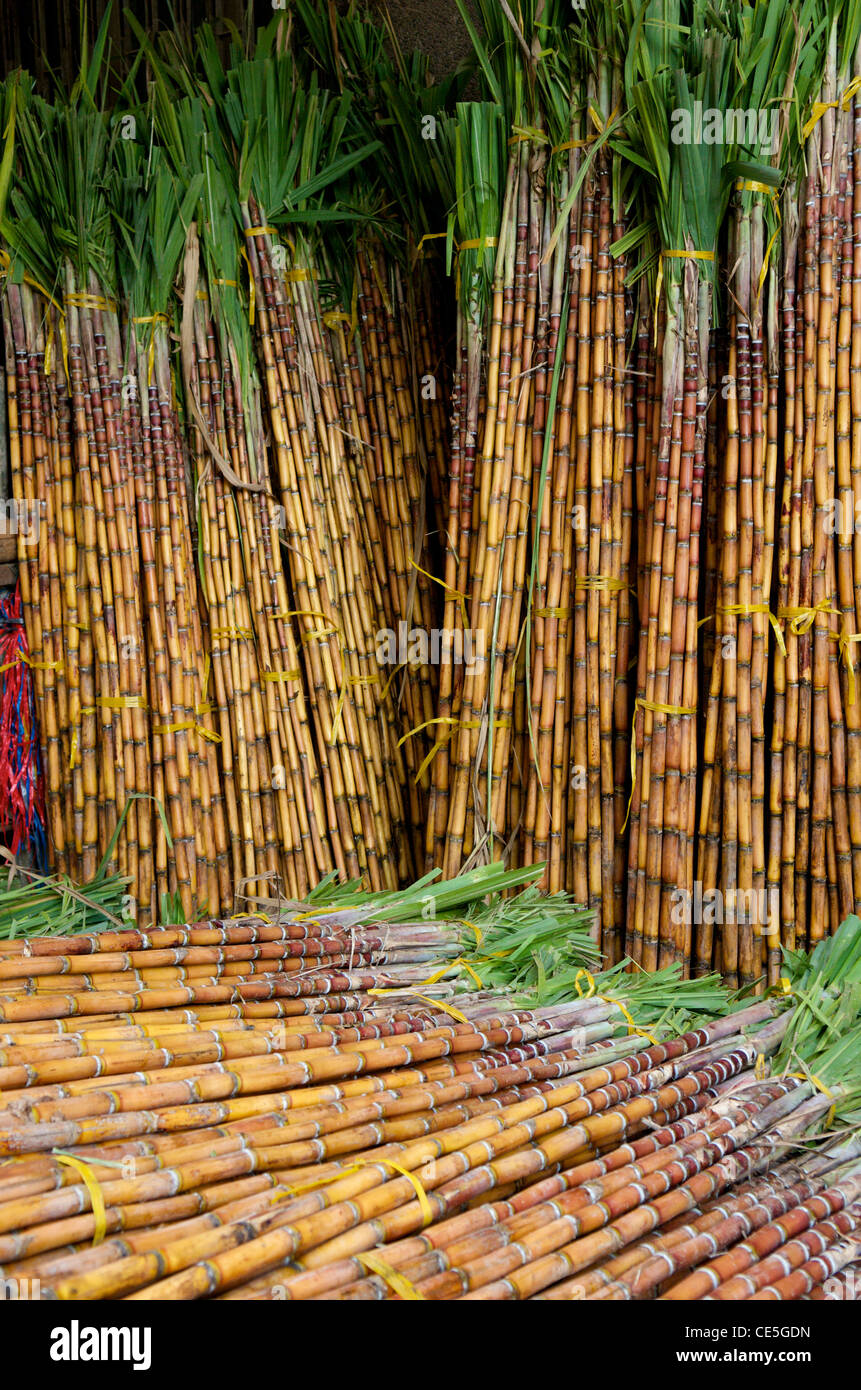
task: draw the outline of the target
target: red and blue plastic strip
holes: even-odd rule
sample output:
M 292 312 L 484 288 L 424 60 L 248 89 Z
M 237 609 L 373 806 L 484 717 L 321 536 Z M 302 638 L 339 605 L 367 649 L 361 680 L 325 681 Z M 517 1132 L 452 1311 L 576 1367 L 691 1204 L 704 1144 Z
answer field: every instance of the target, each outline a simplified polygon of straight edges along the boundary
M 7 595 L 0 594 L 0 838 L 16 857 L 22 850 L 29 851 L 39 871 L 46 872 L 48 865 L 44 784 L 32 673 L 26 659 L 28 654 L 20 591 L 17 584 L 15 590 Z

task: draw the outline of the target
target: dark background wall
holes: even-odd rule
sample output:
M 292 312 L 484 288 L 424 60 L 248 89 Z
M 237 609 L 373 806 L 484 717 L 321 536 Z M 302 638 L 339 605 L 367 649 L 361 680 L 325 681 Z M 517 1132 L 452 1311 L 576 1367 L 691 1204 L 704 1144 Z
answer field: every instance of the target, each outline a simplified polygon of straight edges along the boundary
M 18 65 L 30 69 L 42 81 L 49 83 L 52 70 L 67 83 L 73 82 L 77 66 L 82 5 L 81 0 L 0 0 L 0 77 Z M 250 4 L 255 25 L 264 24 L 273 16 L 272 0 L 171 0 L 134 0 L 128 7 L 123 0 L 114 0 L 111 23 L 112 52 L 130 57 L 137 47 L 131 30 L 122 11 L 130 7 L 141 24 L 150 32 L 173 25 L 172 12 L 179 24 L 192 26 L 205 20 L 227 19 L 242 28 Z M 435 76 L 444 76 L 468 53 L 469 41 L 454 0 L 388 0 L 388 8 L 404 49 L 419 48 L 429 55 Z M 92 39 L 107 7 L 107 0 L 90 0 L 86 7 L 88 28 Z M 347 0 L 319 0 L 321 7 Z

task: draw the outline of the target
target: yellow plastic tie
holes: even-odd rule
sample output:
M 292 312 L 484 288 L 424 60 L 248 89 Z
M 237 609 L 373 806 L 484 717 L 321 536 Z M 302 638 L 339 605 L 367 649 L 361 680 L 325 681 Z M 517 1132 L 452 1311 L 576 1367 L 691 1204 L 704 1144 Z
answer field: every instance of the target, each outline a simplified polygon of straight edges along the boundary
M 468 597 L 465 593 L 451 587 L 444 581 L 424 570 L 411 557 L 409 563 L 416 571 L 432 581 L 440 585 L 446 592 L 447 596 L 458 599 L 460 603 L 464 628 L 469 627 L 466 607 L 466 601 Z
M 295 616 L 302 616 L 327 618 L 327 614 L 319 610 L 285 610 L 273 615 L 277 618 L 286 619 Z
M 660 304 L 661 293 L 664 277 L 663 264 L 665 259 L 690 259 L 709 262 L 715 262 L 715 253 L 708 251 L 697 251 L 682 249 L 669 249 L 660 251 L 659 257 L 655 297 L 656 306 Z M 654 331 L 656 343 L 658 328 L 658 315 L 656 311 Z
M 556 607 L 558 608 L 545 608 L 536 610 L 533 616 L 537 618 L 555 618 L 561 620 L 567 619 L 573 616 L 574 610 L 567 608 Z
M 284 672 L 263 672 L 261 677 L 263 681 L 286 682 L 293 680 L 298 680 L 302 677 L 299 668 Z
M 446 963 L 439 969 L 423 981 L 418 982 L 418 988 L 423 989 L 427 988 L 441 981 L 445 976 L 458 967 L 461 963 L 461 958 L 454 958 Z
M 201 737 L 214 743 L 219 743 L 223 741 L 221 735 L 192 720 L 176 723 L 153 726 L 153 733 L 160 735 L 186 731 L 194 731 Z
M 459 967 L 467 971 L 475 981 L 479 989 L 483 989 L 483 984 L 476 970 L 465 960 L 459 959 L 457 963 Z
M 476 938 L 476 947 L 480 946 L 483 939 L 483 934 L 480 928 L 470 920 L 462 919 L 462 924 L 472 930 Z
M 135 324 L 148 324 L 152 325 L 149 338 L 148 357 L 148 384 L 152 384 L 154 369 L 155 343 L 155 328 L 158 323 L 168 324 L 169 320 L 164 313 L 157 312 L 148 316 L 137 316 L 131 321 Z
M 696 259 L 694 260 L 715 261 L 715 253 L 707 251 L 698 251 L 683 249 L 668 249 L 661 252 L 662 258 Z
M 584 967 L 578 970 L 575 976 L 574 985 L 580 998 L 588 998 L 595 994 L 596 990 L 596 983 L 593 975 Z M 588 984 L 588 988 L 585 993 L 581 988 L 579 981 L 581 976 L 586 978 Z
M 848 706 L 854 706 L 856 698 L 856 681 L 854 663 L 851 649 L 854 644 L 861 642 L 861 634 L 849 634 L 844 627 L 838 635 L 832 632 L 828 634 L 839 642 L 839 653 L 843 660 L 847 670 L 848 686 Z
M 625 1004 L 613 995 L 599 994 L 595 996 L 603 1001 L 615 1004 L 622 1012 L 628 1025 L 629 1034 L 634 1035 L 644 1036 L 655 1046 L 659 1046 L 659 1040 L 649 1030 L 638 1027 Z
M 812 1072 L 805 1072 L 787 1073 L 791 1078 L 810 1083 L 828 1099 L 832 1102 L 831 1106 L 827 1114 L 825 1122 L 826 1129 L 830 1127 L 836 1112 L 836 1100 L 831 1090 Z
M 818 615 L 832 614 L 839 617 L 843 615 L 840 610 L 830 606 L 831 600 L 827 598 L 812 607 L 790 607 L 778 609 L 778 618 L 789 620 L 792 633 L 797 636 L 807 633 L 813 625 Z
M 212 638 L 216 639 L 221 638 L 231 638 L 231 637 L 252 639 L 254 635 L 253 630 L 239 627 L 225 627 L 227 628 L 212 629 L 210 634 Z
M 861 87 L 861 76 L 854 78 L 838 99 L 828 102 L 814 102 L 811 110 L 811 114 L 802 131 L 802 137 L 806 140 L 824 114 L 830 109 L 834 109 L 841 106 L 844 111 L 848 110 L 851 100 Z
M 401 663 L 394 668 L 383 689 L 380 697 L 381 703 L 387 696 L 391 686 L 399 671 L 403 670 L 407 663 Z
M 426 1301 L 424 1295 L 420 1293 L 407 1277 L 395 1269 L 378 1255 L 371 1252 L 363 1252 L 354 1257 L 362 1266 L 381 1278 L 402 1298 L 409 1301 Z
M 276 1193 L 271 1200 L 273 1204 L 329 1184 L 335 1183 L 352 1175 L 359 1171 L 358 1163 L 353 1163 L 334 1173 L 298 1184 L 292 1185 L 282 1193 Z M 245 917 L 249 914 L 237 914 L 241 917 Z
M 759 181 L 752 180 L 738 179 L 736 183 L 736 189 L 740 191 L 748 191 L 762 193 L 769 196 L 773 195 L 777 191 L 774 187 Z
M 582 139 L 573 139 L 551 147 L 551 154 L 567 151 L 573 149 L 583 148 L 595 143 L 597 136 L 590 136 Z
M 648 701 L 641 697 L 635 699 L 632 721 L 631 750 L 631 757 L 630 761 L 632 785 L 622 831 L 626 828 L 630 814 L 634 793 L 636 773 L 636 718 L 638 709 L 671 716 L 683 717 L 694 716 L 697 712 L 696 707 L 689 707 L 675 706 Z
M 121 696 L 119 697 L 96 697 L 96 706 L 104 708 L 114 709 L 137 708 L 147 710 L 146 702 L 139 696 Z
M 350 326 L 352 332 L 355 332 L 356 324 L 350 314 L 340 311 L 330 311 L 323 314 L 323 324 L 332 331 L 341 321 Z
M 84 1183 L 90 1196 L 92 1211 L 95 1222 L 93 1245 L 97 1245 L 104 1240 L 107 1228 L 104 1196 L 95 1174 L 91 1166 L 75 1156 L 55 1152 L 51 1155 L 60 1164 L 71 1168 L 78 1172 Z
M 468 970 L 478 984 L 479 988 L 483 988 L 483 984 L 477 974 L 460 956 L 447 962 L 439 969 L 425 980 L 418 982 L 417 987 L 421 989 L 427 988 L 437 983 L 453 970 L 462 967 Z M 391 992 L 401 992 L 400 987 L 395 987 L 391 989 L 369 990 L 370 994 L 383 994 Z M 410 988 L 406 984 L 403 988 Z
M 303 267 L 298 267 L 284 272 L 284 280 L 290 283 L 298 283 L 310 280 L 319 280 L 319 274 L 317 270 Z
M 765 1080 L 769 1073 L 767 1060 L 764 1054 L 757 1053 L 754 1069 L 754 1075 L 757 1080 Z
M 357 1160 L 357 1167 L 373 1166 L 378 1164 L 390 1167 L 398 1173 L 409 1180 L 415 1189 L 423 1215 L 423 1225 L 427 1226 L 433 1222 L 433 1211 L 424 1187 L 416 1175 L 395 1161 L 387 1158 L 369 1156 L 366 1158 Z
M 445 1001 L 435 999 L 418 991 L 410 991 L 415 997 L 420 999 L 435 1009 L 444 1012 L 460 1023 L 468 1024 L 469 1021 L 463 1013 L 452 1005 Z
M 787 654 L 784 640 L 778 617 L 771 612 L 768 604 L 762 603 L 760 604 L 742 604 L 718 605 L 716 612 L 720 614 L 727 614 L 743 616 L 761 613 L 766 615 L 775 633 L 781 653 L 785 658 Z M 698 627 L 710 620 L 710 617 L 700 620 Z
M 73 305 L 78 307 L 98 309 L 110 312 L 116 311 L 116 303 L 102 296 L 80 292 L 74 292 L 65 295 L 65 301 L 67 305 Z
M 21 652 L 17 654 L 16 659 L 1 666 L 0 667 L 0 673 L 11 669 L 22 663 L 31 669 L 40 670 L 63 670 L 63 664 L 61 661 L 51 662 L 42 662 L 34 660 L 26 653 Z
M 574 589 L 581 589 L 611 592 L 618 592 L 628 587 L 624 579 L 608 576 L 577 576 L 574 580 Z
M 267 234 L 277 235 L 277 228 L 267 225 L 261 225 L 259 226 L 254 226 L 244 229 L 244 237 L 249 237 Z
M 423 248 L 426 242 L 437 239 L 446 239 L 448 234 L 445 232 L 437 233 L 425 233 L 418 242 L 414 256 L 415 261 L 424 254 Z
M 410 738 L 424 729 L 433 725 L 442 724 L 450 726 L 447 731 L 435 744 L 419 768 L 414 779 L 417 782 L 438 752 L 450 739 L 455 729 L 476 729 L 482 727 L 483 720 L 460 720 L 447 716 L 443 716 L 426 721 L 410 730 L 399 740 L 397 747 L 401 746 Z M 493 721 L 493 727 L 508 728 L 512 727 L 512 720 L 506 717 Z

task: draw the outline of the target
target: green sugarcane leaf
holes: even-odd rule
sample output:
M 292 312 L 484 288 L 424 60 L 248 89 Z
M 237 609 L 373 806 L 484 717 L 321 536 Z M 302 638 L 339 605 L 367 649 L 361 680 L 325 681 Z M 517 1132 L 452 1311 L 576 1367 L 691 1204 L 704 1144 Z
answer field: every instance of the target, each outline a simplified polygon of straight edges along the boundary
M 102 860 L 97 870 L 96 879 L 102 879 L 106 874 L 108 866 L 114 854 L 121 833 L 133 801 L 140 799 L 145 799 L 153 802 L 159 816 L 167 845 L 169 849 L 173 849 L 173 843 L 163 805 L 157 797 L 148 793 L 135 792 L 128 794 L 128 798 L 119 817 Z

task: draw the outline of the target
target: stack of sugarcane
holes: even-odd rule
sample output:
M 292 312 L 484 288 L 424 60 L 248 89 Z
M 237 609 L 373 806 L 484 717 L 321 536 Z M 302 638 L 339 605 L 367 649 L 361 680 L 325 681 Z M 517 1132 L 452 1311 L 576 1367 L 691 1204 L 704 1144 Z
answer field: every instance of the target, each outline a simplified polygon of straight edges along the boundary
M 82 973 L 64 957 L 67 944 L 72 955 L 109 957 L 109 978 L 96 966 L 100 989 L 109 985 L 133 996 L 153 985 L 195 981 L 187 1002 L 198 1003 L 195 987 L 217 986 L 220 976 L 237 976 L 236 996 L 228 989 L 214 1001 L 241 1004 L 246 975 L 254 975 L 253 998 L 279 998 L 285 975 L 300 973 L 298 994 L 290 988 L 284 998 L 327 995 L 330 1008 L 334 969 L 387 965 L 383 980 L 363 976 L 362 989 L 396 990 L 400 980 L 408 994 L 416 982 L 426 982 L 434 997 L 451 995 L 453 986 L 442 978 L 460 972 L 462 947 L 468 946 L 471 960 L 491 965 L 490 991 L 528 990 L 546 977 L 555 962 L 571 972 L 595 965 L 597 953 L 590 937 L 592 918 L 563 895 L 545 896 L 528 887 L 511 900 L 502 898 L 541 876 L 535 868 L 507 871 L 487 865 L 446 883 L 434 872 L 405 890 L 370 893 L 355 882 L 336 885 L 330 876 L 304 901 L 243 895 L 250 906 L 265 905 L 259 939 L 247 911 L 234 918 L 179 926 L 158 937 L 133 928 L 123 880 L 102 874 L 78 891 L 66 879 L 49 879 L 28 870 L 10 869 L 10 882 L 0 889 L 0 937 L 9 937 L 2 951 L 23 961 L 29 953 L 25 938 L 47 935 L 52 939 L 33 948 L 56 958 L 59 965 L 35 972 L 59 975 Z M 154 955 L 135 961 L 114 955 L 121 949 L 218 946 L 219 941 L 244 948 L 223 957 L 218 950 L 189 958 L 204 969 L 155 971 Z M 72 997 L 57 978 L 41 986 L 56 996 L 56 1017 L 67 1015 Z M 538 990 L 539 1003 L 565 998 L 566 981 L 561 978 Z M 109 1013 L 116 1002 L 103 994 L 91 1000 L 85 1012 Z M 478 971 L 471 965 L 464 978 L 469 989 L 483 986 Z M 183 967 L 187 957 L 175 953 L 159 965 Z M 263 1014 L 294 1012 L 293 1006 L 279 1006 Z M 12 970 L 12 977 L 26 979 L 27 967 Z M 472 914 L 468 922 L 454 915 L 465 908 Z M 86 929 L 89 935 L 75 939 L 75 929 Z M 172 1008 L 180 1001 L 174 996 L 162 1006 Z M 692 998 L 699 1000 L 696 982 L 691 982 Z M 715 980 L 705 982 L 704 1001 Z M 22 994 L 21 984 L 13 984 L 11 993 Z M 321 949 L 318 939 L 326 939 L 329 950 Z M 272 960 L 272 966 L 249 963 Z
M 38 547 L 21 547 L 21 586 L 39 706 L 51 842 L 58 867 L 91 878 L 106 847 L 117 844 L 118 868 L 134 880 L 143 903 L 149 908 L 155 887 L 151 805 L 143 800 L 150 788 L 148 732 L 149 672 L 141 656 L 145 648 L 143 603 L 137 573 L 139 548 L 132 443 L 122 420 L 123 345 L 116 291 L 113 231 L 103 177 L 110 139 L 108 121 L 86 88 L 67 104 L 52 105 L 29 93 L 13 122 L 21 174 L 14 193 L 15 223 L 8 231 L 17 258 L 7 283 L 6 352 L 10 418 L 10 452 L 16 496 L 41 514 Z M 23 97 L 23 83 L 14 84 L 8 99 L 14 106 Z
M 659 414 L 645 451 L 643 547 L 639 555 L 638 588 L 641 620 L 632 755 L 627 932 L 627 951 L 648 970 L 677 958 L 688 966 L 691 950 L 690 922 L 675 922 L 671 910 L 676 892 L 694 881 L 698 698 L 697 637 L 700 531 L 704 479 L 709 337 L 712 324 L 715 248 L 722 213 L 724 146 L 671 139 L 671 123 L 694 119 L 698 108 L 725 109 L 732 51 L 729 39 L 694 6 L 694 29 L 684 42 L 675 26 L 681 18 L 678 4 L 651 4 L 633 62 L 625 68 L 631 144 L 648 171 L 645 185 L 655 204 L 655 247 L 658 259 L 658 286 L 656 367 L 660 363 Z
M 833 1120 L 857 1102 L 858 997 L 844 987 L 860 971 L 861 921 L 850 918 L 834 939 L 786 962 L 792 1005 L 780 999 L 732 1009 L 726 991 L 714 991 L 708 1013 L 669 1031 L 638 1006 L 636 983 L 611 995 L 599 974 L 575 1003 L 518 1009 L 479 994 L 460 994 L 461 1021 L 378 994 L 325 998 L 332 1011 L 314 1019 L 254 1003 L 251 983 L 237 983 L 234 1012 L 203 1000 L 216 986 L 196 984 L 198 1027 L 155 980 L 183 955 L 186 971 L 251 974 L 254 959 L 305 962 L 318 950 L 342 955 L 354 934 L 354 986 L 382 956 L 460 949 L 460 932 L 436 925 L 357 925 L 337 892 L 332 904 L 192 928 L 38 941 L 0 954 L 0 1155 L 0 1266 L 4 1277 L 39 1278 L 42 1294 L 61 1299 L 327 1298 L 716 1297 L 798 1298 L 849 1268 L 857 1256 L 861 1200 L 861 1150 L 851 1128 L 832 1134 Z M 73 977 L 83 965 L 74 1030 L 64 1031 L 50 981 Z M 150 972 L 138 1011 L 117 1006 L 116 978 Z M 673 985 L 677 1003 L 698 983 Z M 331 968 L 317 955 L 322 983 Z
M 336 16 L 295 0 L 251 43 L 219 43 L 212 29 L 139 37 L 145 59 L 107 109 L 107 20 L 71 94 L 45 102 L 20 73 L 5 83 L 0 195 L 12 474 L 17 502 L 40 516 L 34 545 L 21 538 L 22 597 L 39 717 L 49 839 L 56 868 L 89 882 L 114 869 L 147 920 L 189 920 L 230 910 L 235 890 L 302 901 L 333 874 L 382 892 L 436 867 L 448 879 L 476 865 L 539 866 L 541 886 L 585 906 L 603 959 L 756 986 L 779 979 L 782 947 L 812 946 L 861 901 L 861 775 L 856 676 L 861 600 L 857 593 L 854 354 L 861 12 L 853 0 L 804 0 L 589 0 L 572 15 L 564 0 L 479 5 L 482 33 L 461 6 L 475 49 L 476 100 L 464 100 L 463 73 L 439 84 L 357 0 Z M 572 981 L 545 928 L 538 973 Z
M 716 540 L 709 552 L 704 622 L 717 638 L 703 647 L 703 668 L 711 677 L 703 756 L 699 870 L 704 886 L 721 889 L 727 901 L 755 894 L 765 902 L 766 868 L 765 805 L 766 763 L 764 714 L 769 680 L 769 620 L 777 513 L 779 328 L 778 317 L 778 260 L 773 249 L 781 226 L 777 190 L 788 167 L 797 165 L 798 147 L 785 102 L 795 93 L 805 107 L 798 72 L 802 41 L 809 38 L 810 12 L 802 12 L 797 28 L 788 23 L 788 9 L 777 5 L 755 7 L 740 42 L 742 80 L 732 97 L 731 106 L 765 113 L 739 162 L 727 233 L 727 259 L 732 268 L 727 325 L 721 324 L 720 345 L 727 344 L 725 372 L 711 366 L 713 383 L 719 375 L 721 392 L 711 386 L 719 406 L 722 446 L 708 463 L 715 470 L 707 504 L 709 530 Z M 779 940 L 779 922 L 757 912 L 755 919 L 699 923 L 693 950 L 695 968 L 709 969 L 716 957 L 729 978 L 750 984 L 766 965 L 766 948 Z M 787 235 L 782 246 L 785 256 L 792 237 Z M 755 934 L 753 920 L 766 929 Z
M 156 78 L 143 106 L 131 80 L 112 112 L 103 105 L 107 16 L 72 96 L 52 104 L 36 97 L 20 74 L 7 85 L 2 193 L 11 183 L 5 320 L 14 487 L 19 505 L 43 510 L 37 546 L 21 549 L 23 598 L 39 707 L 52 854 L 57 868 L 90 880 L 104 857 L 131 880 L 131 895 L 149 918 L 223 911 L 244 881 L 275 881 L 298 899 L 333 868 L 379 889 L 410 881 L 422 850 L 425 798 L 416 776 L 436 702 L 434 668 L 426 654 L 395 684 L 406 628 L 435 632 L 433 585 L 424 565 L 427 475 L 441 476 L 443 384 L 426 277 L 412 284 L 376 209 L 380 197 L 359 186 L 356 172 L 380 147 L 348 92 L 333 94 L 300 68 L 277 19 L 248 56 L 235 46 L 225 66 L 207 28 L 187 50 L 177 38 L 164 59 L 146 45 Z M 387 99 L 400 107 L 427 86 L 426 67 L 399 57 L 386 71 Z M 441 385 L 430 410 L 419 410 L 421 384 L 432 367 Z M 50 189 L 37 150 L 50 148 Z
M 852 556 L 858 503 L 851 476 L 855 79 L 861 18 L 856 5 L 835 0 L 823 18 L 815 6 L 707 5 L 695 0 L 628 0 L 586 7 L 571 21 L 550 4 L 510 12 L 482 6 L 485 38 L 473 31 L 483 100 L 462 104 L 440 125 L 450 264 L 458 291 L 444 625 L 467 629 L 487 658 L 470 673 L 442 664 L 428 826 L 428 859 L 449 874 L 474 861 L 547 862 L 546 883 L 600 909 L 600 946 L 611 962 L 625 952 L 648 970 L 677 960 L 686 974 L 719 968 L 733 985 L 778 978 L 781 946 L 813 945 L 859 903 L 855 707 L 856 594 Z M 636 637 L 636 680 L 628 680 L 629 653 Z
M 262 834 L 270 858 L 258 861 L 258 872 L 272 872 L 272 838 L 301 861 L 285 879 L 295 895 L 332 865 L 349 874 L 365 873 L 374 888 L 411 878 L 424 805 L 414 778 L 420 744 L 401 752 L 402 725 L 421 730 L 433 714 L 435 697 L 430 660 L 407 650 L 412 677 L 403 689 L 391 681 L 412 619 L 423 637 L 435 630 L 430 578 L 418 562 L 424 549 L 426 455 L 439 449 L 438 405 L 419 450 L 418 371 L 407 355 L 429 350 L 407 344 L 406 282 L 374 231 L 376 217 L 351 205 L 360 193 L 344 177 L 377 152 L 379 140 L 356 141 L 364 119 L 348 92 L 337 98 L 319 87 L 315 73 L 305 83 L 277 25 L 261 38 L 251 58 L 235 53 L 230 67 L 222 67 L 211 31 L 198 35 L 199 60 L 174 70 L 157 59 L 157 128 L 180 176 L 207 167 L 207 189 L 198 213 L 211 289 L 227 287 L 231 322 L 222 360 L 240 364 L 232 395 L 258 420 L 236 430 L 241 454 L 230 466 L 246 544 L 243 557 L 248 583 L 269 579 L 271 593 L 249 593 L 246 623 L 228 620 L 219 636 L 258 646 L 272 765 L 260 756 L 259 814 L 251 814 L 244 837 L 258 845 Z M 208 462 L 197 410 L 197 377 L 189 390 L 200 476 L 208 483 Z M 263 435 L 269 438 L 273 500 L 250 500 L 246 492 L 266 492 Z M 240 320 L 238 265 L 248 271 L 248 332 Z M 274 837 L 265 807 L 275 789 L 279 823 Z M 223 467 L 213 483 L 221 511 L 226 498 Z M 279 732 L 289 709 L 298 728 Z M 248 437 L 248 467 L 242 467 L 242 433 Z M 346 236 L 342 224 L 360 226 L 361 236 Z M 193 287 L 186 278 L 185 305 L 192 303 Z M 262 504 L 266 514 L 255 526 L 254 509 Z M 346 260 L 353 275 L 336 273 Z M 187 93 L 176 102 L 176 83 Z M 409 80 L 421 87 L 421 70 Z
M 633 485 L 633 390 L 623 372 L 632 319 L 624 256 L 611 260 L 610 245 L 623 231 L 618 156 L 607 143 L 614 128 L 620 81 L 609 56 L 585 64 L 576 45 L 567 44 L 563 6 L 539 4 L 523 7 L 516 25 L 494 5 L 481 6 L 487 44 L 476 38 L 487 101 L 461 104 L 439 133 L 447 145 L 451 187 L 448 247 L 459 287 L 451 476 L 445 562 L 445 626 L 467 636 L 480 658 L 471 667 L 442 663 L 427 854 L 450 874 L 465 864 L 509 855 L 512 862 L 547 862 L 545 884 L 602 909 L 604 950 L 615 961 L 622 949 L 624 870 L 621 833 L 624 821 Z M 557 47 L 545 43 L 548 28 L 560 39 Z
M 784 507 L 778 547 L 779 615 L 785 618 L 786 657 L 776 654 L 769 884 L 779 888 L 781 940 L 788 946 L 811 944 L 836 929 L 840 916 L 856 904 L 861 884 L 859 871 L 858 722 L 854 669 L 857 655 L 857 540 L 854 535 L 858 488 L 852 458 L 857 431 L 858 403 L 851 389 L 858 312 L 853 287 L 858 254 L 858 109 L 860 17 L 853 5 L 828 7 L 820 88 L 801 133 L 806 166 L 798 178 L 798 221 L 787 249 L 784 273 L 785 406 Z M 768 961 L 772 977 L 778 968 L 775 952 Z
M 855 508 L 850 459 L 853 235 L 857 171 L 854 161 L 854 79 L 861 18 L 855 6 L 834 4 L 823 18 L 816 6 L 793 10 L 793 28 L 784 25 L 779 6 L 754 6 L 750 28 L 740 33 L 742 81 L 732 105 L 763 113 L 727 174 L 737 174 L 727 235 L 729 303 L 719 337 L 726 343 L 716 389 L 720 462 L 712 495 L 715 582 L 707 587 L 704 622 L 717 626 L 718 642 L 705 653 L 710 682 L 703 760 L 698 876 L 705 891 L 719 889 L 725 903 L 752 901 L 755 908 L 698 925 L 693 969 L 720 968 L 730 982 L 748 984 L 765 973 L 773 984 L 780 970 L 780 946 L 811 945 L 832 931 L 858 900 L 855 726 L 853 537 Z M 773 657 L 773 704 L 769 698 L 769 646 Z

